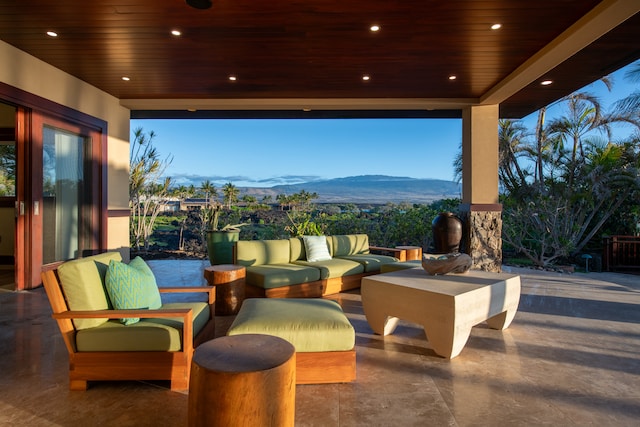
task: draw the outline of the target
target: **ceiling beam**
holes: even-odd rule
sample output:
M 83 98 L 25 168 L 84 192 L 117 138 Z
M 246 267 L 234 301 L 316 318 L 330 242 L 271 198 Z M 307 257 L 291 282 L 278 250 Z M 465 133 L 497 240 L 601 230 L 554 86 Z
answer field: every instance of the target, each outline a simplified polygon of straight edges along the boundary
M 123 99 L 119 102 L 122 106 L 131 110 L 183 110 L 187 111 L 210 110 L 297 110 L 302 111 L 327 110 L 459 110 L 466 106 L 479 104 L 476 98 L 462 99 L 455 99 L 441 98 L 437 99 L 403 98 L 392 99 L 388 98 L 314 99 L 300 99 L 294 98 L 292 99 Z
M 531 83 L 542 77 L 548 72 L 640 11 L 640 0 L 605 0 L 524 63 L 480 98 L 480 103 L 484 105 L 498 104 L 507 99 Z

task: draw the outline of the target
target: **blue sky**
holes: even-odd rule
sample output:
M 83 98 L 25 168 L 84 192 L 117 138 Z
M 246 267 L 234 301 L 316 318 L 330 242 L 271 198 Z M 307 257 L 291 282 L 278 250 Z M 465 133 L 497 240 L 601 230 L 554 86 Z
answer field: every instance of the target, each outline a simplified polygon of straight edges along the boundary
M 156 134 L 155 145 L 161 156 L 173 155 L 173 160 L 166 173 L 178 185 L 198 185 L 209 178 L 217 187 L 231 181 L 236 186 L 270 187 L 274 185 L 300 183 L 314 180 L 373 174 L 453 180 L 453 162 L 461 142 L 461 119 L 293 119 L 157 120 L 131 120 L 131 130 L 141 126 L 146 132 L 153 130 Z M 584 89 L 600 96 L 606 106 L 638 89 L 638 84 L 632 84 L 623 77 L 624 69 L 614 73 L 614 91 L 609 94 L 603 84 L 596 82 Z M 535 124 L 536 114 L 523 118 L 528 127 Z M 550 110 L 548 117 L 558 114 L 558 108 Z M 620 135 L 630 132 L 628 127 L 620 130 Z

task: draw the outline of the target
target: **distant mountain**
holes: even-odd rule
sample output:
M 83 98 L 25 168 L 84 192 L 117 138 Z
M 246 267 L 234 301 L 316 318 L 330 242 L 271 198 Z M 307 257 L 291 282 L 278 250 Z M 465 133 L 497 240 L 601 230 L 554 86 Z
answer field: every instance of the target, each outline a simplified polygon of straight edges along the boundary
M 366 203 L 383 204 L 389 202 L 397 203 L 401 202 L 420 203 L 428 203 L 445 198 L 459 198 L 461 194 L 461 186 L 457 182 L 435 179 L 421 179 L 406 177 L 398 177 L 379 175 L 364 175 L 326 180 L 312 181 L 300 184 L 280 185 L 267 188 L 260 188 L 248 187 L 242 188 L 242 193 L 256 196 L 259 200 L 264 196 L 271 195 L 274 199 L 277 194 L 293 194 L 304 190 L 311 193 L 317 193 L 319 197 L 315 199 L 315 203 Z

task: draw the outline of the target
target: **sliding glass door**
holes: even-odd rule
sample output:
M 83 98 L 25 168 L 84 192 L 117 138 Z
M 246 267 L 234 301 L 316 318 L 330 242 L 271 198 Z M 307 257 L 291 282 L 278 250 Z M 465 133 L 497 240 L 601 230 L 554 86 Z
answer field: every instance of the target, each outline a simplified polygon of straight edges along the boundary
M 30 230 L 27 248 L 31 274 L 27 287 L 37 286 L 40 282 L 39 272 L 43 269 L 51 268 L 61 262 L 89 255 L 99 251 L 106 246 L 106 210 L 103 186 L 104 160 L 106 156 L 103 147 L 101 132 L 83 125 L 34 112 L 30 145 L 30 173 L 28 179 L 30 196 L 24 212 Z
M 29 289 L 41 285 L 41 272 L 69 259 L 82 257 L 106 250 L 107 244 L 107 122 L 4 84 L 0 82 L 0 191 L 0 217 L 2 224 L 0 231 L 0 243 L 11 243 L 13 258 L 15 270 L 15 290 Z M 14 239 L 9 238 L 13 230 Z

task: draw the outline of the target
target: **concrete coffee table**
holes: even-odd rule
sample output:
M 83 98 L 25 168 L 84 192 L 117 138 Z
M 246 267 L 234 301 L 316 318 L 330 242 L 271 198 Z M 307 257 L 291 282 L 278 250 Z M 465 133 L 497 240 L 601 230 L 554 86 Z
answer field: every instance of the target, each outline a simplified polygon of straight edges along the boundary
M 490 328 L 502 330 L 508 328 L 516 313 L 520 296 L 520 277 L 516 275 L 472 270 L 465 274 L 455 274 L 431 276 L 420 268 L 397 271 L 363 278 L 361 284 L 362 303 L 367 321 L 375 333 L 382 335 L 390 335 L 395 329 L 399 318 L 422 325 L 433 350 L 439 355 L 450 359 L 459 355 L 467 341 L 472 327 L 486 320 Z

